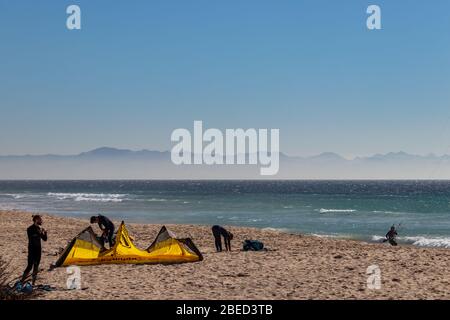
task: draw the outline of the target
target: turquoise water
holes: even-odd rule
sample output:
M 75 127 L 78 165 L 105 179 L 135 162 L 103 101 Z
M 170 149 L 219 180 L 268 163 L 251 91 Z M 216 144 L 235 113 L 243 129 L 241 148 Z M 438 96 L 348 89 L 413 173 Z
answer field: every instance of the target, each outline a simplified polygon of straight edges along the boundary
M 47 212 L 55 214 L 88 218 L 92 214 L 102 213 L 116 219 L 133 222 L 215 224 L 269 228 L 292 232 L 334 237 L 351 238 L 369 241 L 379 241 L 393 223 L 399 226 L 400 242 L 423 246 L 450 247 L 450 181 L 0 181 L 0 208 L 12 208 Z

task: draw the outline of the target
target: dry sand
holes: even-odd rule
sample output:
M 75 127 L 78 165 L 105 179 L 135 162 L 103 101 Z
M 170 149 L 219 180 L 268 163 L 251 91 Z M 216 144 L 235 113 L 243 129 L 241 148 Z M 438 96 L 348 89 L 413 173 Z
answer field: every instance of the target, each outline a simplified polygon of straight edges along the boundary
M 57 260 L 55 253 L 84 228 L 89 224 L 88 217 L 84 220 L 43 214 L 44 226 L 49 231 L 49 239 L 43 246 L 41 269 L 37 284 L 46 284 L 56 287 L 55 291 L 43 293 L 40 299 L 450 299 L 450 249 L 419 248 L 408 246 L 393 247 L 382 244 L 370 244 L 354 241 L 318 238 L 242 227 L 228 227 L 235 235 L 232 252 L 215 253 L 210 227 L 205 226 L 183 225 L 166 225 L 180 237 L 190 236 L 203 254 L 205 261 L 175 265 L 106 265 L 81 267 L 82 284 L 83 290 L 66 290 L 66 268 L 48 271 L 49 265 Z M 10 263 L 14 276 L 20 276 L 26 266 L 27 246 L 26 228 L 31 224 L 31 213 L 17 211 L 0 211 L 0 255 Z M 128 228 L 138 246 L 144 249 L 152 242 L 161 226 L 146 224 L 128 224 Z M 371 265 L 378 265 L 381 270 L 381 290 L 368 290 L 366 268 Z M 242 241 L 247 238 L 262 240 L 270 250 L 265 252 L 246 252 L 240 251 Z

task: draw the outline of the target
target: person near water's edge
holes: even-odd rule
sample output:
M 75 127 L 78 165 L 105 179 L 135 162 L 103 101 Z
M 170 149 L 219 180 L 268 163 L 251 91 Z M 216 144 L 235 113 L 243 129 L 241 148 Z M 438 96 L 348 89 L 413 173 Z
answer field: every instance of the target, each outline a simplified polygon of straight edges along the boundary
M 24 272 L 21 281 L 22 285 L 28 277 L 31 270 L 33 269 L 32 276 L 32 285 L 34 286 L 39 270 L 39 266 L 41 258 L 42 247 L 41 246 L 41 239 L 47 242 L 47 231 L 42 227 L 43 221 L 40 215 L 32 215 L 33 224 L 27 228 L 28 244 L 28 259 L 27 266 Z
M 222 250 L 222 244 L 221 237 L 223 236 L 225 244 L 225 248 L 227 251 L 231 251 L 231 241 L 233 238 L 233 234 L 222 227 L 217 225 L 212 226 L 212 231 L 215 241 L 215 245 L 217 252 L 221 252 Z
M 388 241 L 392 246 L 397 246 L 397 244 L 396 239 L 395 239 L 398 234 L 396 230 L 395 226 L 392 226 L 388 232 L 385 237 L 387 238 L 382 241 L 384 242 Z
M 110 248 L 112 248 L 114 244 L 113 241 L 114 229 L 115 229 L 114 225 L 110 219 L 104 216 L 99 214 L 98 216 L 92 216 L 90 219 L 90 224 L 97 223 L 99 227 L 102 231 L 102 235 L 101 237 L 103 247 L 104 245 L 105 239 L 107 239 L 109 244 Z

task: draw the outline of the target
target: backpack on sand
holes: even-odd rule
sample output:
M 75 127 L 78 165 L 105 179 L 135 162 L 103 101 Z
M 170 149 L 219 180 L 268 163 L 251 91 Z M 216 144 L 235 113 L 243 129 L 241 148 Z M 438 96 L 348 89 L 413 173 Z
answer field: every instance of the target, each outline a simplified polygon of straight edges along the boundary
M 243 244 L 243 250 L 246 251 L 260 251 L 264 249 L 264 244 L 261 242 L 257 240 L 245 240 Z

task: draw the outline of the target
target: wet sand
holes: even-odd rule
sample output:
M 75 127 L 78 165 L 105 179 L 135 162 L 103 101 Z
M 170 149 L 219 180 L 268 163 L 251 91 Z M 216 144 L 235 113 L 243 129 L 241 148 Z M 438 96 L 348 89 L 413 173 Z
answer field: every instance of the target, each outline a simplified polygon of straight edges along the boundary
M 106 265 L 81 267 L 82 290 L 66 290 L 66 267 L 48 271 L 50 264 L 57 260 L 57 252 L 85 227 L 89 225 L 88 216 L 85 220 L 43 214 L 44 226 L 48 231 L 48 242 L 43 242 L 42 267 L 37 283 L 54 286 L 56 290 L 44 293 L 38 299 L 237 299 L 450 299 L 450 249 L 422 248 L 407 246 L 392 247 L 386 244 L 371 244 L 348 240 L 341 240 L 298 235 L 243 227 L 227 227 L 235 236 L 231 252 L 216 253 L 210 227 L 193 225 L 166 225 L 180 237 L 191 237 L 204 256 L 204 260 L 200 262 L 174 265 Z M 31 213 L 18 211 L 0 211 L 0 256 L 10 264 L 13 275 L 19 277 L 26 266 L 27 248 L 26 228 L 31 224 Z M 161 225 L 128 223 L 128 229 L 138 247 L 145 248 L 154 240 Z M 372 265 L 377 265 L 381 272 L 381 290 L 368 290 L 366 269 Z M 240 250 L 244 239 L 257 239 L 262 241 L 269 250 L 261 252 L 244 252 Z M 118 227 L 120 222 L 114 221 Z

